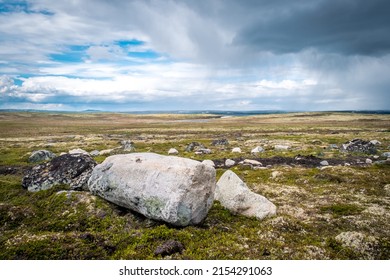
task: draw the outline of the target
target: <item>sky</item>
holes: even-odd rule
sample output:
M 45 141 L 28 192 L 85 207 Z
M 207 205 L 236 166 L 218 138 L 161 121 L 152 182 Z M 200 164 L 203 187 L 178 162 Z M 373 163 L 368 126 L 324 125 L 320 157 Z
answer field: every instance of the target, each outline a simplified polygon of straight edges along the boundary
M 14 1 L 0 0 L 0 109 L 77 110 L 132 111 L 155 110 L 278 110 L 297 111 L 348 110 L 390 110 L 390 0 L 213 0 L 155 0 L 132 1 L 112 0 L 75 0 L 63 1 L 41 0 Z

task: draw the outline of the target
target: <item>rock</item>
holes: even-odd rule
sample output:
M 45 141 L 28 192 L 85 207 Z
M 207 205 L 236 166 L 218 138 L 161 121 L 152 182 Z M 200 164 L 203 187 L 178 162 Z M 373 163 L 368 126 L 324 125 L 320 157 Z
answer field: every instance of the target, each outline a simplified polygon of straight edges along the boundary
M 339 149 L 338 145 L 336 144 L 330 144 L 329 147 L 329 149 Z
M 384 157 L 385 157 L 389 158 L 390 156 L 390 152 L 385 152 L 381 155 Z
M 211 150 L 209 149 L 203 148 L 199 148 L 201 149 L 197 149 L 195 152 L 195 154 L 199 155 L 204 154 L 210 154 L 211 152 Z
M 171 155 L 175 155 L 179 154 L 178 150 L 174 148 L 170 148 L 172 149 L 169 149 L 168 154 Z
M 259 219 L 262 219 L 268 216 L 276 215 L 276 206 L 266 198 L 249 190 L 247 186 L 234 172 L 227 170 L 221 177 L 217 183 L 215 194 L 215 199 L 220 201 L 221 205 L 226 208 L 234 214 L 238 214 L 250 217 L 255 217 Z
M 185 150 L 187 152 L 191 152 L 195 150 L 196 151 L 198 149 L 203 149 L 207 148 L 202 144 L 197 142 L 190 142 L 192 143 L 188 144 Z
M 93 157 L 99 156 L 100 154 L 101 153 L 97 150 L 94 150 L 90 152 L 90 155 Z
M 81 154 L 88 155 L 90 154 L 86 151 L 82 149 L 79 148 L 70 150 L 69 151 L 68 153 L 71 154 Z
M 320 165 L 325 166 L 329 166 L 329 165 L 328 161 L 324 160 L 320 162 Z
M 259 146 L 255 147 L 255 148 L 251 150 L 251 154 L 255 154 L 264 152 L 264 148 L 263 148 Z
M 157 247 L 154 253 L 156 256 L 160 255 L 164 257 L 164 256 L 171 255 L 177 253 L 182 253 L 182 252 L 184 249 L 184 247 L 182 243 L 178 241 L 174 240 L 168 240 L 161 245 Z
M 343 144 L 340 150 L 343 152 L 357 152 L 369 154 L 375 154 L 377 151 L 375 145 L 370 142 L 360 139 L 354 139 L 344 144 Z
M 366 164 L 371 164 L 374 162 L 370 159 L 368 157 L 365 161 Z
M 366 256 L 366 258 L 367 258 L 371 259 L 374 252 L 377 241 L 374 236 L 368 236 L 362 233 L 358 232 L 350 231 L 352 232 L 343 232 L 336 236 L 335 239 L 339 242 L 345 247 L 349 248 L 356 252 L 360 253 Z
M 219 146 L 217 145 L 224 146 L 229 145 L 229 143 L 227 139 L 220 139 L 216 140 L 213 140 L 211 144 L 213 146 Z
M 134 152 L 135 150 L 134 142 L 133 142 L 130 140 L 122 140 L 120 143 L 122 147 L 121 148 L 123 151 L 128 152 Z
M 72 190 L 87 190 L 87 183 L 93 169 L 96 165 L 96 163 L 90 156 L 82 154 L 65 154 L 65 155 L 57 157 L 46 163 L 35 166 L 28 171 L 22 182 L 22 186 L 32 192 L 49 189 L 55 185 L 62 184 L 69 184 Z
M 61 151 L 60 156 L 67 154 L 66 152 L 62 152 Z
M 226 159 L 225 162 L 225 166 L 227 167 L 231 167 L 235 165 L 235 161 L 230 159 Z
M 242 164 L 245 165 L 258 166 L 262 166 L 262 163 L 256 160 L 246 159 L 243 162 L 242 160 Z
M 49 160 L 56 157 L 57 156 L 53 153 L 47 150 L 39 150 L 37 151 L 33 151 L 31 155 L 28 160 L 30 162 L 36 162 Z
M 236 147 L 232 149 L 232 153 L 241 153 L 241 149 L 238 147 Z
M 216 171 L 212 167 L 194 160 L 172 156 L 165 156 L 152 153 L 134 153 L 111 156 L 95 167 L 89 180 L 88 185 L 91 192 L 113 203 L 140 213 L 149 218 L 166 222 L 176 226 L 184 226 L 201 223 L 206 216 L 213 202 L 214 196 Z
M 99 154 L 102 156 L 106 155 L 110 155 L 113 151 L 113 149 L 104 149 L 106 150 L 101 150 Z
M 202 164 L 208 165 L 212 167 L 215 167 L 215 165 L 213 161 L 211 160 L 204 160 L 203 159 Z
M 376 146 L 379 145 L 381 145 L 381 142 L 377 140 L 371 140 L 370 143 Z
M 290 149 L 290 146 L 286 145 L 276 145 L 275 144 L 274 149 L 280 151 L 285 151 Z

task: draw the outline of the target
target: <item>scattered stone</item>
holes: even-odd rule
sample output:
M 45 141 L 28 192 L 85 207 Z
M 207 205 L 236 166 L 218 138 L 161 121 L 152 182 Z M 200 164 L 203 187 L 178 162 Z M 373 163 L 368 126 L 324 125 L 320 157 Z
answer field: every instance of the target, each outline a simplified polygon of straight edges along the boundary
M 368 157 L 365 161 L 366 164 L 371 164 L 374 162 L 370 159 Z
M 353 250 L 354 251 L 364 255 L 368 259 L 372 259 L 375 247 L 377 245 L 377 241 L 375 237 L 371 236 L 368 236 L 362 233 L 358 232 L 351 231 L 349 232 L 342 232 L 334 238 L 344 246 Z
M 256 160 L 246 159 L 243 162 L 242 160 L 242 164 L 245 165 L 258 166 L 262 166 L 262 163 Z
M 346 143 L 342 144 L 342 146 L 340 150 L 343 152 L 357 152 L 369 154 L 375 154 L 377 151 L 375 145 L 370 142 L 360 139 L 354 139 Z
M 229 143 L 227 139 L 220 139 L 216 140 L 213 140 L 211 144 L 213 146 L 224 146 L 229 145 Z
M 211 160 L 204 160 L 203 159 L 202 164 L 208 165 L 214 167 L 215 167 L 215 165 L 213 161 Z
M 97 150 L 94 150 L 90 152 L 90 155 L 93 157 L 99 156 L 100 154 L 101 153 Z
M 329 149 L 339 149 L 339 146 L 336 144 L 330 144 L 329 147 Z
M 199 155 L 204 154 L 210 154 L 211 152 L 211 150 L 210 149 L 202 148 L 201 149 L 197 149 L 195 152 L 195 154 Z
M 69 153 L 70 154 L 78 154 L 91 155 L 86 151 L 82 149 L 78 148 L 76 149 L 69 150 L 68 154 Z
M 236 147 L 232 149 L 232 153 L 241 153 L 241 149 L 238 147 Z
M 376 146 L 379 145 L 381 145 L 381 142 L 377 140 L 371 140 L 370 143 Z
M 101 150 L 99 154 L 102 156 L 106 155 L 110 155 L 113 151 L 113 149 L 104 149 L 106 150 Z
M 385 152 L 381 155 L 384 157 L 385 157 L 389 158 L 390 156 L 390 152 Z
M 216 171 L 211 166 L 186 158 L 159 155 L 152 153 L 135 153 L 110 156 L 102 163 L 95 167 L 89 180 L 88 185 L 91 192 L 113 203 L 140 213 L 149 218 L 166 222 L 176 226 L 184 226 L 201 223 L 206 216 L 213 203 L 214 196 Z
M 60 156 L 67 154 L 66 152 L 62 152 L 61 151 Z
M 379 155 L 374 155 L 373 157 L 374 159 L 378 159 L 379 157 Z
M 158 246 L 154 252 L 154 253 L 156 256 L 160 255 L 163 257 L 169 255 L 176 254 L 174 253 L 179 253 L 181 254 L 184 249 L 185 249 L 182 243 L 178 241 L 174 240 L 169 240 Z
M 134 152 L 136 150 L 134 144 L 135 143 L 130 140 L 123 140 L 119 143 L 122 145 L 121 148 L 123 151 L 128 152 Z
M 169 149 L 168 154 L 171 155 L 175 155 L 179 154 L 178 150 L 174 148 L 170 148 L 172 149 Z
M 188 144 L 185 150 L 187 152 L 191 152 L 195 150 L 196 151 L 198 149 L 206 149 L 206 147 L 202 144 L 198 142 L 190 142 L 192 143 Z
M 325 166 L 329 166 L 329 165 L 328 161 L 324 160 L 320 162 L 320 165 Z
M 264 148 L 263 148 L 259 146 L 255 147 L 255 148 L 251 150 L 251 154 L 255 154 L 264 152 Z
M 56 157 L 57 156 L 53 153 L 47 150 L 39 150 L 37 151 L 33 151 L 31 155 L 28 160 L 30 162 L 34 162 L 32 163 L 43 161 L 49 160 Z
M 96 165 L 96 163 L 90 156 L 82 154 L 65 154 L 65 155 L 57 157 L 46 163 L 35 166 L 29 170 L 23 179 L 22 186 L 28 190 L 34 192 L 48 189 L 59 184 L 68 184 L 74 190 L 87 190 L 87 183 L 93 169 Z
M 226 159 L 225 164 L 226 167 L 231 167 L 235 165 L 236 164 L 234 160 L 228 159 Z
M 310 142 L 314 145 L 320 145 L 324 143 L 320 140 L 316 139 L 314 140 L 313 140 Z
M 221 205 L 226 208 L 234 214 L 238 214 L 250 217 L 255 217 L 259 219 L 262 219 L 268 216 L 276 215 L 276 206 L 263 196 L 262 196 L 251 191 L 247 186 L 234 172 L 227 170 L 221 177 L 217 183 L 215 194 L 215 199 L 220 201 Z
M 287 145 L 276 145 L 275 144 L 274 149 L 280 151 L 285 151 L 290 149 L 291 147 Z

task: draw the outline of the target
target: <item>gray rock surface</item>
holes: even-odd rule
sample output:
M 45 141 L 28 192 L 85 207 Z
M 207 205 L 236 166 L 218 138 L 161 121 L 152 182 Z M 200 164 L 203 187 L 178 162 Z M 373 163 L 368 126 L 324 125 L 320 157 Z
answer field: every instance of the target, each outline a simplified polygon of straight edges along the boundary
M 210 165 L 208 166 L 215 167 L 215 165 L 213 161 L 211 160 L 204 160 L 203 159 L 202 164 Z
M 372 143 L 371 142 L 360 139 L 354 139 L 342 145 L 340 150 L 344 152 L 357 152 L 369 154 L 375 154 L 377 151 L 375 145 Z
M 134 142 L 133 142 L 130 140 L 122 140 L 120 143 L 122 147 L 122 150 L 126 152 L 134 152 L 135 150 Z
M 225 161 L 225 165 L 226 167 L 230 167 L 235 165 L 235 161 L 230 159 L 226 159 Z
M 213 140 L 211 144 L 213 146 L 224 146 L 229 145 L 229 141 L 226 139 L 216 139 L 218 140 Z
M 174 148 L 170 148 L 168 152 L 169 155 L 175 155 L 179 154 L 178 150 Z
M 81 154 L 88 155 L 90 154 L 86 151 L 82 149 L 79 148 L 70 150 L 69 151 L 68 153 L 71 154 Z
M 255 148 L 251 150 L 251 154 L 255 154 L 264 152 L 264 148 L 260 147 L 262 146 L 259 146 L 255 147 Z
M 56 157 L 57 156 L 53 153 L 47 150 L 39 150 L 37 151 L 33 151 L 28 160 L 30 162 L 37 162 L 42 161 L 49 160 Z
M 99 156 L 100 154 L 101 153 L 97 150 L 94 150 L 90 152 L 90 155 L 93 157 Z
M 87 190 L 87 183 L 93 169 L 96 165 L 96 163 L 90 156 L 81 154 L 66 154 L 61 156 L 60 156 L 53 159 L 49 162 L 37 165 L 30 169 L 22 180 L 22 186 L 32 192 L 49 189 L 55 185 L 62 184 L 69 184 L 72 190 Z
M 290 149 L 290 146 L 286 145 L 276 145 L 275 144 L 274 149 L 280 151 L 285 151 Z
M 190 152 L 195 151 L 198 149 L 205 149 L 206 147 L 202 144 L 198 142 L 192 142 L 188 144 L 185 150 L 186 152 Z
M 215 199 L 219 201 L 222 205 L 234 214 L 238 214 L 250 217 L 255 217 L 259 219 L 262 219 L 268 216 L 276 215 L 276 206 L 263 196 L 262 196 L 251 191 L 247 186 L 234 172 L 227 170 L 221 177 L 217 183 L 215 194 Z
M 103 163 L 96 166 L 88 183 L 89 188 L 92 193 L 123 207 L 136 211 L 152 219 L 164 221 L 177 226 L 186 226 L 192 224 L 198 224 L 203 221 L 212 205 L 214 197 L 216 172 L 214 168 L 194 160 L 172 156 L 164 156 L 152 153 L 134 153 L 132 154 L 116 155 L 108 157 Z

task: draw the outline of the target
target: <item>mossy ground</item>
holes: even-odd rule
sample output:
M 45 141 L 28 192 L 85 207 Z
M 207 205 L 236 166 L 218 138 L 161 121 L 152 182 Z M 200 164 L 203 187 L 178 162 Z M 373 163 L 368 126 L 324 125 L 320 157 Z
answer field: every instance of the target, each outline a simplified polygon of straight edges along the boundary
M 313 155 L 326 159 L 348 157 L 345 153 L 329 148 L 330 144 L 340 144 L 355 138 L 380 140 L 378 155 L 390 149 L 390 117 L 385 115 L 369 115 L 326 113 L 275 115 L 229 118 L 218 118 L 208 115 L 156 115 L 140 116 L 121 114 L 61 114 L 1 113 L 0 118 L 0 166 L 3 171 L 0 175 L 0 259 L 160 259 L 153 252 L 165 240 L 174 239 L 181 242 L 185 248 L 184 252 L 164 257 L 170 259 L 390 259 L 390 198 L 389 194 L 390 174 L 389 165 L 347 166 L 332 166 L 321 169 L 279 165 L 257 170 L 241 166 L 231 167 L 248 185 L 254 191 L 265 196 L 278 207 L 278 215 L 261 220 L 233 215 L 216 201 L 202 225 L 176 228 L 160 222 L 152 221 L 138 214 L 116 206 L 86 192 L 71 192 L 67 190 L 68 186 L 58 186 L 50 190 L 32 193 L 22 189 L 21 182 L 25 168 L 32 165 L 28 160 L 29 152 L 40 149 L 47 149 L 58 154 L 74 148 L 81 148 L 89 151 L 117 148 L 121 140 L 129 139 L 135 142 L 136 152 L 151 152 L 166 154 L 173 147 L 180 151 L 180 156 L 196 159 L 253 158 L 249 151 L 258 145 L 266 148 L 260 157 L 269 158 L 274 156 L 293 157 L 299 155 Z M 362 240 L 362 250 L 347 246 L 335 237 L 344 232 L 358 232 L 364 234 L 371 241 L 366 244 Z M 213 154 L 199 155 L 184 151 L 187 145 L 195 140 L 212 149 Z M 229 146 L 211 146 L 212 139 L 229 139 Z M 276 151 L 272 148 L 276 143 L 292 146 L 288 151 Z M 242 155 L 231 153 L 232 147 L 241 147 Z M 217 178 L 226 170 L 217 168 Z M 363 158 L 373 159 L 373 155 L 357 155 Z M 100 163 L 106 156 L 94 158 Z M 11 166 L 13 172 L 5 172 Z

